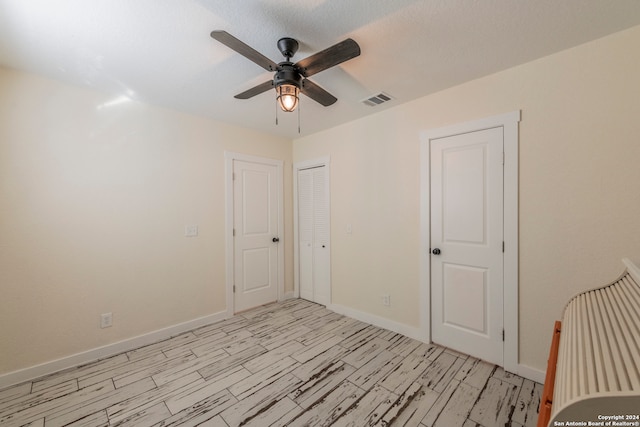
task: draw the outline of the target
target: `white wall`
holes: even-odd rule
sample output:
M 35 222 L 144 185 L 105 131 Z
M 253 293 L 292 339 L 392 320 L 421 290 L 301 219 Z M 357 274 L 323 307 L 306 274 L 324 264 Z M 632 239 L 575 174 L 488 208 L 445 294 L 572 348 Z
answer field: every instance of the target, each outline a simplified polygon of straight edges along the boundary
M 552 326 L 570 295 L 613 279 L 621 270 L 623 256 L 640 259 L 640 200 L 638 159 L 640 155 L 640 27 L 635 28 L 519 67 L 479 79 L 318 134 L 292 142 L 208 120 L 134 102 L 106 108 L 96 108 L 111 100 L 108 96 L 15 71 L 0 71 L 0 374 L 74 354 L 224 310 L 224 150 L 285 160 L 286 289 L 292 290 L 291 164 L 327 155 L 331 156 L 332 209 L 332 302 L 410 327 L 419 327 L 419 132 L 520 109 L 520 363 L 544 370 Z M 114 327 L 98 329 L 100 312 L 114 313 Z M 184 225 L 199 224 L 200 237 L 184 238 Z M 391 294 L 391 308 L 380 305 L 380 294 Z M 349 222 L 354 232 L 345 233 Z
M 293 160 L 297 162 L 327 155 L 331 156 L 332 302 L 418 328 L 419 324 L 419 132 L 517 110 L 523 111 L 520 126 L 520 249 L 520 364 L 544 371 L 554 319 L 559 319 L 565 303 L 574 293 L 612 281 L 623 270 L 622 257 L 640 258 L 640 163 L 640 27 L 634 28 L 530 63 L 431 95 L 345 125 L 294 141 Z M 392 307 L 382 307 L 380 294 L 391 294 Z M 353 234 L 346 234 L 347 223 L 352 223 Z
M 225 310 L 224 150 L 279 159 L 285 161 L 286 287 L 292 291 L 291 141 L 132 101 L 107 107 L 111 97 L 20 72 L 0 68 L 0 374 L 58 359 Z M 99 315 L 106 312 L 113 312 L 113 328 L 99 329 Z M 184 238 L 184 226 L 198 224 L 199 237 Z

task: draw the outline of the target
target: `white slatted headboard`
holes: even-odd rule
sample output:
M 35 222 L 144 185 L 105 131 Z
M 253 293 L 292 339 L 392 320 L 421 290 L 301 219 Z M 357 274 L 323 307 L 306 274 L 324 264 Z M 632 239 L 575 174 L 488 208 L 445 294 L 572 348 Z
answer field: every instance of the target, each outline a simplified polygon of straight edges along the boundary
M 631 417 L 614 421 L 627 421 L 633 423 L 620 425 L 640 425 L 640 407 L 640 270 L 629 260 L 625 258 L 626 271 L 614 282 L 606 286 L 579 294 L 570 300 L 564 311 L 557 362 L 552 411 L 549 426 L 570 422 L 584 422 L 613 421 L 602 417 L 613 416 Z

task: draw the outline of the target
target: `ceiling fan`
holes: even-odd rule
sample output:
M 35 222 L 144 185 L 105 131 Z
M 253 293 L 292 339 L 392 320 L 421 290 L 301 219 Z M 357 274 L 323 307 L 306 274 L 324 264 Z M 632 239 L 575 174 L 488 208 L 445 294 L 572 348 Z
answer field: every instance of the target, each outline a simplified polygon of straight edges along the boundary
M 211 37 L 242 55 L 268 71 L 276 73 L 272 79 L 236 95 L 236 99 L 248 99 L 271 89 L 275 88 L 279 105 L 285 111 L 294 111 L 297 105 L 300 92 L 324 106 L 330 106 L 338 99 L 312 81 L 308 77 L 360 55 L 360 47 L 355 41 L 349 38 L 317 53 L 294 63 L 290 61 L 299 48 L 299 43 L 293 38 L 285 37 L 278 40 L 277 45 L 285 60 L 280 63 L 276 63 L 225 31 L 217 30 L 211 32 Z

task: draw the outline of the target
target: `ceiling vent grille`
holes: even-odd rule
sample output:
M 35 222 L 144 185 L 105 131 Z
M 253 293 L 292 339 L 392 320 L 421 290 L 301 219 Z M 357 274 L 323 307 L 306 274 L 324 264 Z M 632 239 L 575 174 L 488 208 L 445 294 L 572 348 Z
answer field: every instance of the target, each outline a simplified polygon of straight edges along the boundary
M 389 95 L 383 92 L 374 95 L 363 100 L 362 101 L 364 104 L 372 107 L 377 106 L 384 103 L 392 100 L 393 98 Z

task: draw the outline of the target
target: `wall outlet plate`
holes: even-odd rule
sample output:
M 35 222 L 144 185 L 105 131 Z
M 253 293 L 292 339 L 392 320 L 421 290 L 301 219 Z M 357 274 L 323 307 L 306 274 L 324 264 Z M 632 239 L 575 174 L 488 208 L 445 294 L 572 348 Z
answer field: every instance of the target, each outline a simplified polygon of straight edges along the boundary
M 198 236 L 198 225 L 189 225 L 185 226 L 185 237 L 194 237 Z
M 113 323 L 113 319 L 112 314 L 111 312 L 107 313 L 103 313 L 101 316 L 100 321 L 100 327 L 103 328 L 111 327 Z
M 386 294 L 385 294 L 383 295 L 382 296 L 382 304 L 385 306 L 390 306 L 390 295 Z

